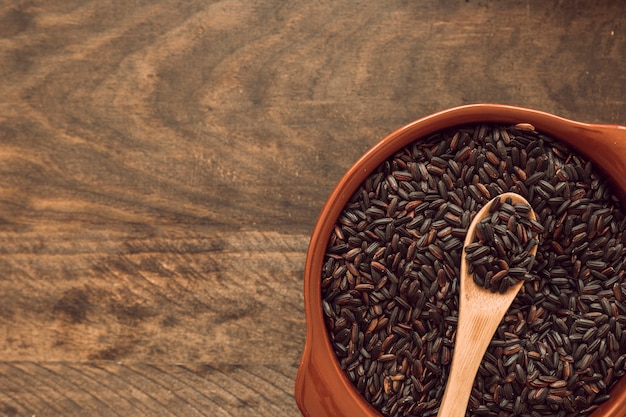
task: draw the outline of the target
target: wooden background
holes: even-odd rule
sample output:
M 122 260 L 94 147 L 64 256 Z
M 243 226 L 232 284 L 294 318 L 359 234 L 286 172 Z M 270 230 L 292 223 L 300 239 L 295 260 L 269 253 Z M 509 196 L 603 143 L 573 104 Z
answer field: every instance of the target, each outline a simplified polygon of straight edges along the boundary
M 0 416 L 299 416 L 292 391 L 305 336 L 302 293 L 305 253 L 315 220 L 329 193 L 350 165 L 366 150 L 390 132 L 415 119 L 446 108 L 474 102 L 506 103 L 539 109 L 582 121 L 626 124 L 626 3 L 619 0 L 581 1 L 394 0 L 390 1 L 282 1 L 0 0 Z

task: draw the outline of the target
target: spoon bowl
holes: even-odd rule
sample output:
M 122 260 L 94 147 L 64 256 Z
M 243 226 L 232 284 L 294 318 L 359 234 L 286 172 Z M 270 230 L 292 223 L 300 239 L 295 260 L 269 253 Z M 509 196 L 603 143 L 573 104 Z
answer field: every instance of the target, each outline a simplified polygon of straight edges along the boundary
M 520 203 L 529 204 L 523 197 L 515 193 L 505 193 L 496 197 L 482 207 L 475 216 L 469 226 L 462 253 L 460 282 L 459 313 L 454 352 L 449 376 L 438 415 L 440 417 L 461 417 L 465 415 L 468 401 L 477 370 L 494 333 L 512 302 L 523 285 L 522 280 L 512 285 L 503 293 L 490 291 L 476 284 L 470 271 L 465 248 L 473 242 L 476 234 L 476 229 L 481 220 L 491 215 L 491 209 L 496 200 L 502 201 L 508 198 L 512 204 Z M 537 243 L 529 250 L 529 256 L 535 256 L 537 249 Z M 535 212 L 530 210 L 529 217 L 536 220 Z

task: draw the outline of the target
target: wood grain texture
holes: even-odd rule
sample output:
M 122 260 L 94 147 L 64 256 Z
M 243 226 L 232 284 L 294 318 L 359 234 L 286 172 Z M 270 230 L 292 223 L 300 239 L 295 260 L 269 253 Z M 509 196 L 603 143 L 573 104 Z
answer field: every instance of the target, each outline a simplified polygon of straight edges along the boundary
M 2 362 L 0 366 L 0 414 L 6 416 L 57 416 L 61 415 L 140 416 L 170 415 L 175 416 L 214 416 L 255 415 L 262 416 L 293 415 L 297 412 L 293 403 L 293 382 L 297 370 L 295 366 L 287 365 L 155 364 L 136 363 L 127 365 L 107 362 L 94 363 L 52 362 Z
M 298 416 L 292 391 L 305 334 L 302 295 L 302 274 L 308 239 L 317 216 L 334 185 L 361 154 L 388 133 L 434 111 L 474 102 L 499 102 L 530 107 L 586 122 L 626 123 L 626 15 L 622 2 L 605 0 L 596 3 L 531 0 L 520 2 L 445 0 L 372 2 L 334 1 L 128 1 L 27 0 L 0 3 L 0 415 Z
M 291 364 L 298 361 L 304 330 L 302 300 L 295 295 L 301 292 L 301 279 L 307 240 L 304 236 L 251 232 L 214 233 L 210 236 L 180 236 L 163 232 L 158 236 L 109 236 L 94 231 L 80 235 L 59 232 L 52 238 L 39 237 L 35 256 L 22 248 L 11 250 L 11 243 L 32 234 L 9 235 L 3 242 L 4 255 L 0 265 L 8 279 L 0 280 L 0 291 L 9 301 L 0 308 L 1 337 L 0 356 L 7 360 L 38 358 L 47 361 L 73 361 L 106 360 L 123 361 L 147 359 L 160 362 L 205 362 L 214 361 L 242 364 L 273 363 L 279 357 Z M 265 346 L 265 349 L 249 349 L 253 346 Z

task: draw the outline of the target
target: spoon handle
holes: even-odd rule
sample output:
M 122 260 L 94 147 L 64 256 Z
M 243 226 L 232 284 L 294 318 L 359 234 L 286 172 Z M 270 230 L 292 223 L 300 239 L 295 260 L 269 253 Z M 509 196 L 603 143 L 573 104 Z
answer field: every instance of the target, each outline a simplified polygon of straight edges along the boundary
M 461 417 L 465 415 L 474 379 L 484 356 L 476 353 L 485 352 L 504 314 L 523 283 L 520 282 L 505 294 L 500 295 L 501 299 L 497 303 L 490 305 L 485 305 L 481 308 L 465 309 L 461 306 L 455 342 L 455 350 L 446 388 L 437 417 Z M 510 297 L 510 300 L 503 300 Z

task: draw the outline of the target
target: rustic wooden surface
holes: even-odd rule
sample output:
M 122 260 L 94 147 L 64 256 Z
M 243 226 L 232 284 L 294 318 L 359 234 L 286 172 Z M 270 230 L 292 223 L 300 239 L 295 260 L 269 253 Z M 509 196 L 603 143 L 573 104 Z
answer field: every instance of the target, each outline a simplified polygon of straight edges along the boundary
M 626 9 L 622 1 L 599 2 L 448 0 L 370 2 L 336 1 L 133 1 L 33 0 L 0 2 L 0 414 L 10 416 L 258 416 L 299 416 L 292 391 L 305 336 L 302 293 L 304 259 L 310 233 L 326 197 L 353 161 L 385 135 L 410 121 L 442 109 L 476 101 L 518 104 L 586 122 L 626 123 Z

